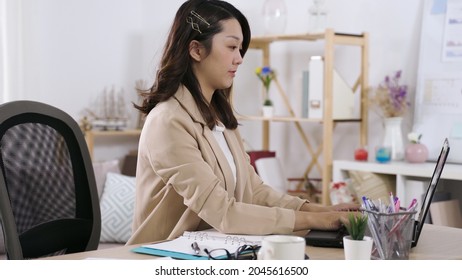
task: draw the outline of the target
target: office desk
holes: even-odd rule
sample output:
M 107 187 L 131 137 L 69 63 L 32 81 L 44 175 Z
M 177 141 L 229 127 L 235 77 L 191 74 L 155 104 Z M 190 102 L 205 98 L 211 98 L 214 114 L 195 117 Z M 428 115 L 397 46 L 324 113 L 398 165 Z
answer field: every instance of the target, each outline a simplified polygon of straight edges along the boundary
M 462 229 L 438 226 L 427 224 L 424 227 L 417 246 L 411 249 L 410 259 L 424 260 L 451 259 L 462 259 Z M 151 259 L 159 258 L 155 256 L 134 253 L 130 250 L 139 246 L 134 244 L 131 246 L 124 246 L 113 248 L 52 257 L 45 259 L 61 259 L 75 260 L 91 258 L 124 259 L 136 260 Z M 344 254 L 343 249 L 314 247 L 306 246 L 306 252 L 312 260 L 339 260 L 344 259 Z

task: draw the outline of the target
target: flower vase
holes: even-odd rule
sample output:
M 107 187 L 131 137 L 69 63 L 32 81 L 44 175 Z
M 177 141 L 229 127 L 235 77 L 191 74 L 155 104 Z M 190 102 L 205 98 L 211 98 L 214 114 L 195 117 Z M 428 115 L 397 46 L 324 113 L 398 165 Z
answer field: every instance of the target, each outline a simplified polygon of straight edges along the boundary
M 402 125 L 403 117 L 392 117 L 385 119 L 385 131 L 383 141 L 383 147 L 390 147 L 391 151 L 391 160 L 395 161 L 404 160 L 404 144 L 402 132 Z
M 264 87 L 264 99 L 262 112 L 264 117 L 270 118 L 273 117 L 274 113 L 274 108 L 273 103 L 269 97 L 269 85 Z
M 265 25 L 265 35 L 277 35 L 282 34 L 285 32 L 287 17 L 287 10 L 286 5 L 284 0 L 265 0 L 262 12 Z
M 263 116 L 269 118 L 273 117 L 274 113 L 274 107 L 271 105 L 264 105 L 263 108 Z
M 407 162 L 412 163 L 421 163 L 425 162 L 428 158 L 428 151 L 427 147 L 423 144 L 419 143 L 412 143 L 407 146 L 405 153 L 405 158 Z
M 321 33 L 325 32 L 326 27 L 327 11 L 324 6 L 324 0 L 315 0 L 313 1 L 313 5 L 309 7 L 308 14 L 308 32 L 311 33 Z

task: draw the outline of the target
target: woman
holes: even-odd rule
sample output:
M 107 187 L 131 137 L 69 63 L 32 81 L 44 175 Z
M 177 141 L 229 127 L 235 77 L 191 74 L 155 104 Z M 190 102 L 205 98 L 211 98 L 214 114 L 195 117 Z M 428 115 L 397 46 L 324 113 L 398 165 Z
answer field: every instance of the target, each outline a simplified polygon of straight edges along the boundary
M 277 192 L 263 183 L 250 164 L 237 128 L 238 124 L 230 104 L 230 92 L 236 72 L 250 43 L 250 28 L 244 15 L 229 3 L 217 0 L 191 0 L 184 3 L 178 10 L 166 44 L 155 84 L 144 95 L 143 105 L 136 107 L 147 115 L 140 139 L 136 178 L 137 189 L 133 227 L 133 234 L 128 244 L 150 242 L 178 237 L 185 231 L 203 230 L 212 227 L 224 233 L 237 234 L 288 234 L 294 231 L 311 228 L 324 229 L 337 229 L 347 217 L 347 213 L 335 210 L 356 210 L 359 206 L 350 204 L 327 207 L 317 206 L 299 198 Z

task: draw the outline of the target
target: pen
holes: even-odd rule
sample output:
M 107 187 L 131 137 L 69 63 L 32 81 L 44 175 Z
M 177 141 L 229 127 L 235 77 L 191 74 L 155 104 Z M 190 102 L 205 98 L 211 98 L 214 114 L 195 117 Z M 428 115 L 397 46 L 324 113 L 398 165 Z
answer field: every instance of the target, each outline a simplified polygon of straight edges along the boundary
M 417 204 L 417 199 L 414 198 L 411 202 L 411 203 L 408 208 L 407 211 L 413 211 L 414 207 L 415 208 Z
M 400 212 L 400 201 L 398 198 L 395 202 L 395 212 Z
M 198 255 L 200 254 L 200 249 L 197 243 L 198 242 L 193 242 L 191 245 L 191 246 L 197 256 Z
M 390 192 L 389 195 L 390 199 L 389 212 L 394 213 L 395 211 L 395 202 L 394 197 L 392 192 Z
M 365 209 L 370 211 L 370 209 L 371 211 L 370 206 L 367 200 L 367 197 L 363 196 L 362 196 L 362 198 Z

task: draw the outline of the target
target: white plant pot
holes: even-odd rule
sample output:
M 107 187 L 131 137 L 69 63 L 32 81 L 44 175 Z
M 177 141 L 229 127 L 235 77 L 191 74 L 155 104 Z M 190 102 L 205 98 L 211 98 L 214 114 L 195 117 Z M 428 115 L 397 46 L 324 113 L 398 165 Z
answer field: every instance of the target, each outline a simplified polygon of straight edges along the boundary
M 266 117 L 273 117 L 274 111 L 274 107 L 272 106 L 263 106 L 263 116 Z
M 373 243 L 373 239 L 368 236 L 364 236 L 364 240 L 355 240 L 351 239 L 351 236 L 344 236 L 343 240 L 345 259 L 348 260 L 370 260 L 371 258 L 372 247 Z

